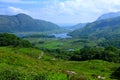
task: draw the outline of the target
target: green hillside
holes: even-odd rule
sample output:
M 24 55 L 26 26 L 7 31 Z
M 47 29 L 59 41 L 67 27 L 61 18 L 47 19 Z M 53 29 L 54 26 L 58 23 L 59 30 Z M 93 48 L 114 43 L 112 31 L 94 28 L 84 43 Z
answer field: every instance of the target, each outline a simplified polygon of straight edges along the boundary
M 119 24 L 120 20 L 120 17 L 116 17 L 118 18 L 112 18 L 103 20 L 97 21 L 87 24 L 84 28 L 76 30 L 70 33 L 70 35 L 71 35 L 74 37 L 88 36 L 86 37 L 94 36 L 103 37 L 107 35 L 107 36 L 115 34 L 119 34 L 120 32 L 120 22 Z
M 42 20 L 38 20 L 34 19 L 31 17 L 25 14 L 18 14 L 16 15 L 11 16 L 5 15 L 0 15 L 0 32 L 31 32 L 38 31 L 36 32 L 41 31 L 51 31 L 57 29 L 59 29 L 59 26 L 53 23 Z
M 74 75 L 74 78 L 70 75 L 73 79 L 71 80 L 95 80 L 93 79 L 98 80 L 100 79 L 97 79 L 97 76 L 104 76 L 105 78 L 105 80 L 113 80 L 109 78 L 111 73 L 114 69 L 115 68 L 119 66 L 119 64 L 115 63 L 98 60 L 84 61 L 79 62 L 77 61 L 67 61 L 56 59 L 53 60 L 54 57 L 51 57 L 44 53 L 43 57 L 40 59 L 38 59 L 38 56 L 43 52 L 41 51 L 36 49 L 30 48 L 20 48 L 4 47 L 0 47 L 0 76 L 2 80 L 12 80 L 10 79 L 19 80 L 70 80 L 72 79 L 68 79 L 67 74 L 63 72 L 68 70 L 73 71 L 78 74 Z
M 104 46 L 104 47 L 109 45 L 110 47 L 110 45 L 118 47 L 120 47 L 120 36 L 119 38 L 120 32 L 120 17 L 115 17 L 117 18 L 111 18 L 97 21 L 87 24 L 85 27 L 77 30 L 75 30 L 68 35 L 70 35 L 74 38 L 79 38 L 92 40 L 92 41 L 94 40 L 95 41 L 96 39 L 99 44 L 98 45 Z
M 104 49 L 104 54 L 100 49 L 92 48 L 88 48 L 90 49 L 86 50 L 87 48 L 79 50 L 81 51 L 70 52 L 57 50 L 59 49 L 48 51 L 50 50 L 45 50 L 43 51 L 38 49 L 33 46 L 27 46 L 31 43 L 24 43 L 24 40 L 21 39 L 12 34 L 4 33 L 2 34 L 0 34 L 0 44 L 3 43 L 4 43 L 4 45 L 0 45 L 0 80 L 99 80 L 103 79 L 108 80 L 115 80 L 110 78 L 112 77 L 117 79 L 119 77 L 115 74 L 119 75 L 119 73 L 116 73 L 116 69 L 120 66 L 118 59 L 119 61 L 119 53 L 119 49 L 112 47 L 111 47 Z M 78 58 L 83 60 L 75 60 L 75 58 L 78 59 Z M 15 45 L 15 40 L 18 44 Z M 101 58 L 99 60 L 98 56 L 99 57 Z M 100 54 L 101 55 L 103 56 L 100 57 Z M 23 44 L 20 43 L 23 42 Z

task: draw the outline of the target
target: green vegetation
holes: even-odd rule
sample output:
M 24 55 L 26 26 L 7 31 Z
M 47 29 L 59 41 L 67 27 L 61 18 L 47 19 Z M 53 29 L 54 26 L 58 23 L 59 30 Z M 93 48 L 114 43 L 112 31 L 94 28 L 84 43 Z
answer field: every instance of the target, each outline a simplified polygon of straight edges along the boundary
M 117 79 L 120 80 L 120 76 L 119 78 L 120 72 L 120 67 L 116 69 L 111 75 L 111 76 L 113 79 Z
M 119 24 L 120 20 L 120 17 L 117 17 L 113 18 L 105 19 L 97 21 L 87 24 L 84 28 L 76 30 L 75 30 L 68 35 L 70 35 L 75 38 L 86 39 L 88 39 L 88 41 L 92 41 L 96 42 L 97 45 L 100 46 L 104 47 L 113 46 L 120 48 L 120 35 L 119 37 L 120 33 L 120 22 Z
M 100 60 L 96 60 L 99 58 L 95 58 L 93 61 L 93 57 L 80 61 L 70 61 L 71 57 L 72 56 L 76 55 L 76 52 L 80 53 L 78 52 L 80 51 L 69 51 L 57 49 L 54 50 L 50 49 L 44 49 L 43 48 L 44 52 L 38 49 L 33 48 L 29 46 L 29 48 L 23 48 L 27 46 L 19 46 L 19 44 L 15 45 L 14 45 L 14 41 L 19 41 L 23 40 L 19 38 L 12 34 L 4 33 L 2 34 L 0 34 L 1 36 L 1 40 L 6 39 L 7 36 L 7 40 L 3 43 L 8 43 L 8 45 L 1 45 L 4 47 L 1 47 L 0 48 L 0 79 L 3 80 L 99 80 L 99 76 L 100 76 L 106 80 L 112 80 L 111 77 L 112 72 L 114 72 L 115 68 L 119 67 L 120 65 L 119 63 L 113 63 L 118 60 L 117 58 L 112 60 L 116 60 L 114 61 L 107 62 L 107 59 L 106 61 Z M 107 51 L 107 50 L 110 51 L 112 53 L 111 55 L 115 57 L 110 57 L 110 59 L 116 57 L 115 53 L 113 53 L 118 51 L 119 50 L 113 47 L 109 47 L 104 49 Z M 99 50 L 98 51 L 90 48 L 87 52 L 98 52 Z M 76 40 L 78 41 L 73 41 L 76 42 L 85 42 L 81 40 Z M 85 53 L 84 51 L 80 50 L 81 53 Z M 109 55 L 109 53 L 105 58 L 107 57 L 108 59 Z M 8 42 L 11 41 L 11 44 Z M 13 46 L 17 46 L 18 47 L 15 47 Z M 95 53 L 93 54 L 97 55 Z M 88 42 L 87 40 L 86 42 Z M 5 47 L 3 46 L 7 46 Z M 91 56 L 93 56 L 92 54 Z M 89 55 L 88 56 L 89 58 Z
M 0 15 L 0 32 L 29 32 L 33 31 L 31 32 L 35 31 L 33 32 L 46 31 L 50 31 L 58 29 L 60 29 L 59 26 L 53 23 L 41 20 L 38 20 L 34 19 L 31 17 L 25 14 L 17 14 L 19 15 L 10 16 L 4 15 Z
M 0 34 L 0 46 L 7 46 L 20 47 L 32 47 L 32 45 L 29 41 L 25 40 L 23 40 L 19 38 L 12 34 L 5 33 L 1 33 L 3 34 Z
M 55 38 L 55 36 L 54 35 L 50 35 L 40 34 L 33 34 L 25 36 L 21 37 L 23 38 Z
M 38 37 L 40 38 L 24 38 L 24 39 L 29 41 L 37 47 L 41 49 L 41 48 L 54 49 L 65 49 L 63 50 L 75 49 L 75 50 L 83 48 L 85 46 L 91 46 L 92 47 L 97 45 L 97 43 L 93 41 L 89 41 L 86 39 L 87 40 L 83 39 L 72 39 L 74 38 L 70 39 L 63 39 L 49 38 L 42 38 Z M 42 42 L 44 43 L 39 43 Z
M 56 33 L 69 32 L 69 30 L 65 30 L 61 29 L 56 25 L 52 23 L 40 20 L 36 20 L 24 14 L 17 14 L 19 15 L 11 16 L 0 16 L 0 32 L 16 32 L 15 34 L 19 36 L 19 37 L 16 36 L 12 34 L 5 33 L 1 33 L 0 36 L 0 80 L 104 80 L 119 80 L 120 70 L 120 22 L 120 17 L 112 18 L 101 20 L 86 24 L 79 24 L 76 26 L 85 26 L 85 27 L 74 31 L 69 34 L 74 38 L 69 38 L 59 39 L 54 37 L 56 36 L 48 36 L 51 34 Z M 18 34 L 22 32 L 22 37 Z M 55 29 L 59 29 L 61 31 L 59 31 Z M 41 32 L 37 32 L 39 31 L 43 31 Z M 48 31 L 47 32 L 43 32 L 44 31 Z
M 12 80 L 10 79 L 19 80 L 37 80 L 35 79 L 42 80 L 70 80 L 72 79 L 68 79 L 67 74 L 63 72 L 68 70 L 73 71 L 77 73 L 73 78 L 72 75 L 69 76 L 75 80 L 82 80 L 80 79 L 84 78 L 84 80 L 90 79 L 91 80 L 95 79 L 98 80 L 97 77 L 98 76 L 104 76 L 105 78 L 105 80 L 111 80 L 110 78 L 110 74 L 113 72 L 114 68 L 118 67 L 119 65 L 118 63 L 108 62 L 99 60 L 81 61 L 82 62 L 74 61 L 70 61 L 60 60 L 56 58 L 54 61 L 52 55 L 51 57 L 46 54 L 45 53 L 41 59 L 38 59 L 39 54 L 41 54 L 41 51 L 36 49 L 30 48 L 32 49 L 26 48 L 20 48 L 4 47 L 0 47 L 0 76 L 2 80 Z
M 72 55 L 71 60 L 76 60 L 80 61 L 89 60 L 97 59 L 104 60 L 111 62 L 115 62 L 120 63 L 120 59 L 119 54 L 120 56 L 120 50 L 112 46 L 106 48 L 105 49 L 101 48 L 84 48 L 80 50 L 80 51 L 75 53 L 75 54 Z

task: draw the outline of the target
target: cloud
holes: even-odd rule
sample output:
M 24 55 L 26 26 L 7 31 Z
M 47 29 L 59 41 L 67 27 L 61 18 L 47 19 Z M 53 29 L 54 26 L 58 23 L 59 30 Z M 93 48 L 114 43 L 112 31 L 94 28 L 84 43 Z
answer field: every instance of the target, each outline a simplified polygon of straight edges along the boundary
M 120 11 L 120 0 L 89 0 L 0 0 L 0 2 L 4 2 L 4 5 L 6 2 L 7 8 L 0 8 L 0 13 L 4 12 L 5 13 L 22 13 L 20 12 L 30 14 L 32 17 L 41 19 L 51 21 L 57 23 L 74 23 L 85 22 L 92 21 L 96 20 L 99 16 L 105 13 L 111 12 L 115 12 Z
M 55 0 L 55 2 L 54 0 L 52 4 L 50 1 L 50 4 L 46 4 L 48 5 L 44 7 L 42 11 L 45 12 L 44 15 L 53 16 L 54 16 L 59 19 L 63 18 L 63 20 L 73 22 L 71 21 L 80 22 L 85 22 L 92 21 L 96 20 L 99 16 L 105 13 L 111 12 L 115 12 L 120 11 L 120 0 L 108 0 L 110 1 L 106 0 L 65 0 L 63 1 L 59 0 Z
M 21 13 L 23 13 L 28 14 L 29 12 L 29 11 L 21 9 L 22 8 L 18 8 L 11 6 L 9 6 L 8 9 L 8 11 L 14 14 Z
M 26 4 L 32 4 L 37 3 L 37 1 L 27 0 L 0 0 L 0 2 L 7 3 L 13 3 Z

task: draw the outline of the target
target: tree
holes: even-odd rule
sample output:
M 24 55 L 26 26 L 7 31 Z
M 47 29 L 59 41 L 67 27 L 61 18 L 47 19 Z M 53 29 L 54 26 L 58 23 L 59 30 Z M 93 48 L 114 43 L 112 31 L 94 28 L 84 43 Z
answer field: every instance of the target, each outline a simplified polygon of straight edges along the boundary
M 115 79 L 120 80 L 120 67 L 118 68 L 111 74 L 111 78 Z
M 0 36 L 0 46 L 11 46 L 15 47 L 19 46 L 20 47 L 32 47 L 32 45 L 29 41 L 25 40 L 22 40 L 22 39 L 18 37 L 13 34 L 3 33 L 1 33 Z

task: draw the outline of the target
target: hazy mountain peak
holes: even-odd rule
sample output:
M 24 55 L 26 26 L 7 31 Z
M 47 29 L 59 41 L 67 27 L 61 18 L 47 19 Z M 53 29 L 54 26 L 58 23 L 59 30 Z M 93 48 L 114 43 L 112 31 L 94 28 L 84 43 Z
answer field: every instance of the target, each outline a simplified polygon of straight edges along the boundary
M 120 11 L 118 12 L 112 12 L 101 15 L 97 20 L 108 19 L 108 18 L 112 18 L 120 16 Z
M 23 13 L 18 13 L 20 14 L 14 15 L 17 17 L 22 18 L 26 19 L 24 18 L 33 19 L 32 17 L 28 15 Z

